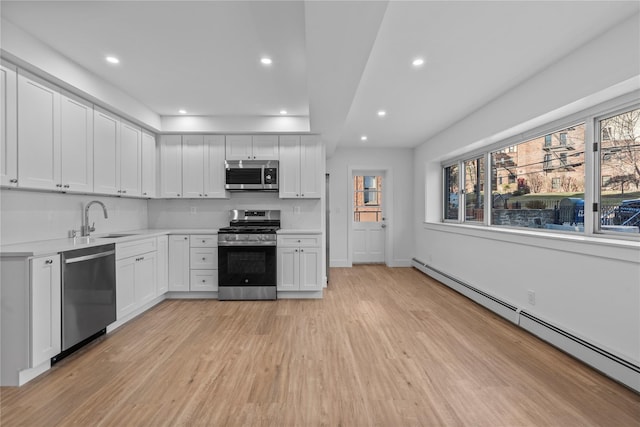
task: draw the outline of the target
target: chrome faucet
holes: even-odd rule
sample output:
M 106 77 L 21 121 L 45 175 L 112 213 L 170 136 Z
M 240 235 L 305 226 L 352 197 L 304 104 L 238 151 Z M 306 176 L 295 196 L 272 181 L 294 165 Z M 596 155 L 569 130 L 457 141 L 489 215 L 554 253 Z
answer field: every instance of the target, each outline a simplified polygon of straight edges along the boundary
M 94 204 L 98 204 L 102 206 L 105 220 L 108 217 L 107 210 L 105 205 L 101 201 L 95 200 L 89 202 L 86 206 L 84 210 L 84 223 L 81 228 L 81 236 L 89 236 L 91 232 L 95 231 L 95 221 L 90 227 L 89 224 L 88 213 L 90 206 Z

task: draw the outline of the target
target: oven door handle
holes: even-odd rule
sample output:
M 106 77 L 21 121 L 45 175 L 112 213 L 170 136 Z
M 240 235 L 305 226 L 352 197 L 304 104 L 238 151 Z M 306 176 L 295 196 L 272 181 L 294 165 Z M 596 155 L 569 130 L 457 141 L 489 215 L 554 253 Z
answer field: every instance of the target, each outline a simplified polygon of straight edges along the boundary
M 267 247 L 276 246 L 276 241 L 259 241 L 248 243 L 243 241 L 241 242 L 232 242 L 222 241 L 217 243 L 219 247 Z

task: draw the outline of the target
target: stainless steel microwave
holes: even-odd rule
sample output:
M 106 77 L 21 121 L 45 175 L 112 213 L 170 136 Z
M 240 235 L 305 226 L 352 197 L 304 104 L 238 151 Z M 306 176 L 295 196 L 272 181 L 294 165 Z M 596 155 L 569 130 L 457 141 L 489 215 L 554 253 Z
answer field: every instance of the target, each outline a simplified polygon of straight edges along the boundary
M 225 160 L 226 176 L 225 189 L 232 191 L 278 191 L 278 170 L 279 162 L 276 160 L 263 161 L 259 160 Z

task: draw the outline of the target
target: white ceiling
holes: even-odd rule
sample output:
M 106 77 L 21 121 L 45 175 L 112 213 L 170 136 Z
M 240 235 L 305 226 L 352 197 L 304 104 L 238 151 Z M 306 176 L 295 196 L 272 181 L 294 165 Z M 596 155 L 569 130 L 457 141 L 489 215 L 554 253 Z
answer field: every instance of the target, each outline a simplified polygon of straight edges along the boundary
M 122 90 L 161 116 L 174 116 L 181 107 L 195 115 L 223 117 L 277 116 L 282 109 L 295 116 L 308 116 L 311 132 L 322 133 L 331 153 L 335 147 L 414 147 L 421 143 L 625 19 L 639 12 L 639 1 L 354 1 L 192 1 L 43 1 L 1 1 L 1 16 L 47 44 L 52 48 Z M 103 61 L 107 54 L 118 55 L 122 63 L 115 67 Z M 410 65 L 415 56 L 425 57 L 426 64 L 417 70 Z M 263 54 L 273 58 L 273 65 L 264 68 L 258 61 Z M 388 111 L 385 118 L 376 116 L 379 108 Z M 365 144 L 359 138 L 368 135 Z

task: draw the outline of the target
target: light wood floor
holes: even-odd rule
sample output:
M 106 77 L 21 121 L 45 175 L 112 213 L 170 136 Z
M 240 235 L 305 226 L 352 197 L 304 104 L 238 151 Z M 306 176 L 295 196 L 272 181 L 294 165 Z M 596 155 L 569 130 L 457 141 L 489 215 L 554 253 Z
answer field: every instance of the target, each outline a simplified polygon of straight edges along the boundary
M 373 426 L 638 426 L 640 422 L 640 396 L 612 381 L 411 268 L 389 269 L 381 265 L 331 269 L 331 283 L 323 300 L 282 300 L 275 302 L 223 302 L 207 300 L 167 301 L 55 366 L 50 372 L 20 388 L 1 388 L 0 419 L 2 426 L 44 426 L 65 425 L 88 426 L 163 426 L 186 425 L 215 426 Z

